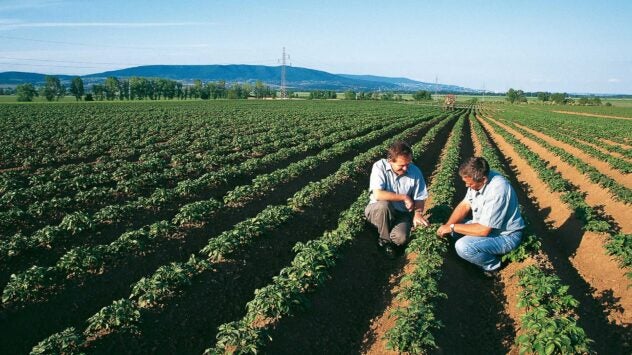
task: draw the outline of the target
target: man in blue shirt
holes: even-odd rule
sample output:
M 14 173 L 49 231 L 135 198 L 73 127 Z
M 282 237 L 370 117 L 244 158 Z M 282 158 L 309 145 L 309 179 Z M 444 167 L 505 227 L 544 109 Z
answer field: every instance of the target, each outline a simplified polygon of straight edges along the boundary
M 455 244 L 456 253 L 464 259 L 478 266 L 490 277 L 495 276 L 501 265 L 501 256 L 516 248 L 520 243 L 525 225 L 520 213 L 518 200 L 515 192 L 506 179 L 498 173 L 489 169 L 488 162 L 482 157 L 472 157 L 460 166 L 459 171 L 460 176 L 468 188 L 465 198 L 457 206 L 446 223 L 436 231 L 439 236 L 451 235 L 455 237 L 460 237 Z M 471 212 L 472 220 L 465 220 Z
M 407 243 L 412 225 L 416 227 L 420 225 L 429 226 L 428 222 L 423 216 L 425 200 L 428 196 L 425 180 L 419 168 L 412 164 L 413 152 L 407 143 L 400 141 L 396 141 L 389 147 L 387 157 L 374 163 L 370 178 L 370 201 L 365 210 L 365 217 L 378 229 L 379 237 L 379 244 L 390 257 L 394 255 L 394 246 L 402 246 Z

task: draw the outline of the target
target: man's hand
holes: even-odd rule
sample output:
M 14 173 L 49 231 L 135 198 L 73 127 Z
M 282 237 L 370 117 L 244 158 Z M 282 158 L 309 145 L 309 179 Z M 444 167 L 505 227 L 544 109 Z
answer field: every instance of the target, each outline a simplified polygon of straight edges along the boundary
M 430 225 L 428 221 L 425 217 L 423 217 L 421 213 L 415 213 L 413 220 L 413 228 L 417 228 L 418 226 L 422 226 L 427 227 Z
M 406 207 L 408 211 L 413 211 L 414 206 L 414 202 L 412 198 L 410 196 L 406 195 L 404 201 L 405 207 Z
M 441 225 L 437 230 L 436 234 L 441 237 L 444 237 L 451 234 L 451 230 L 449 225 L 443 224 L 445 225 Z

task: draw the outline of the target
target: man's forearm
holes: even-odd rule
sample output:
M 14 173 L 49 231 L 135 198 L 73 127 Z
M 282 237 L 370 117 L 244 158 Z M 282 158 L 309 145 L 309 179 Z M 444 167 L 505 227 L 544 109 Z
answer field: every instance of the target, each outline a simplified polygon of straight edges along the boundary
M 407 195 L 403 194 L 399 194 L 392 192 L 383 190 L 375 189 L 373 192 L 377 201 L 403 201 L 405 200 Z
M 455 232 L 463 235 L 474 236 L 484 237 L 488 236 L 493 229 L 489 227 L 478 223 L 471 223 L 469 224 L 455 224 L 454 230 Z
M 447 225 L 459 223 L 463 221 L 469 213 L 470 211 L 470 206 L 466 203 L 462 201 L 454 210 L 453 212 L 446 223 Z

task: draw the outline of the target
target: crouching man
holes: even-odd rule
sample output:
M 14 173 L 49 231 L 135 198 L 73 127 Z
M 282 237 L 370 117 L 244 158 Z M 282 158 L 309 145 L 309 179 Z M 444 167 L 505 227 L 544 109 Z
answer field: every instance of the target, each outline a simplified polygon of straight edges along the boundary
M 395 256 L 395 246 L 403 246 L 408 242 L 411 228 L 421 225 L 428 226 L 428 222 L 423 216 L 425 200 L 428 196 L 425 180 L 419 168 L 412 164 L 413 154 L 411 147 L 407 143 L 400 141 L 396 141 L 389 147 L 386 159 L 381 159 L 373 164 L 370 180 L 370 201 L 365 210 L 365 215 L 369 222 L 377 227 L 379 235 L 378 244 L 389 257 Z
M 493 277 L 497 274 L 501 266 L 501 257 L 517 247 L 520 243 L 525 225 L 520 213 L 518 200 L 515 192 L 506 179 L 497 172 L 490 171 L 488 163 L 483 157 L 472 157 L 461 165 L 459 169 L 459 174 L 468 189 L 465 197 L 454 210 L 447 222 L 437 229 L 437 235 L 442 236 L 451 235 L 455 238 L 459 238 L 455 244 L 456 253 L 462 258 L 480 267 L 486 276 Z M 472 220 L 466 220 L 471 211 Z

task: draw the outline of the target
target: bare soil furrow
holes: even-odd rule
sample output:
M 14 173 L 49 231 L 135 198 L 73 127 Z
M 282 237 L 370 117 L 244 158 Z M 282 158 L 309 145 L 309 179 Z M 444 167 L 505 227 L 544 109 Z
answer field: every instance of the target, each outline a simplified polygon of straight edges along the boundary
M 335 267 L 330 281 L 318 289 L 311 298 L 311 308 L 305 313 L 283 321 L 270 333 L 274 340 L 266 351 L 270 353 L 279 354 L 303 352 L 308 353 L 318 353 L 326 349 L 331 353 L 357 353 L 363 351 L 363 337 L 370 326 L 372 320 L 380 314 L 392 299 L 391 289 L 398 283 L 404 263 L 404 258 L 390 260 L 380 253 L 376 244 L 376 235 L 373 227 L 367 226 L 365 232 L 356 238 Z M 452 124 L 448 124 L 438 135 L 435 141 L 427 151 L 421 152 L 415 160 L 416 165 L 424 172 L 433 171 Z M 426 175 L 429 182 L 432 177 Z
M 554 146 L 561 148 L 579 158 L 588 164 L 592 165 L 605 175 L 611 178 L 620 184 L 628 188 L 632 188 L 632 178 L 629 176 L 620 172 L 613 168 L 606 162 L 598 159 L 588 154 L 577 148 L 563 142 L 557 140 L 543 133 L 524 125 L 514 122 L 517 126 L 529 132 L 542 139 L 546 142 Z
M 515 130 L 491 118 L 490 118 L 517 138 L 531 150 L 547 161 L 560 172 L 563 177 L 577 186 L 582 191 L 586 193 L 586 202 L 594 208 L 602 206 L 605 213 L 613 218 L 616 223 L 624 233 L 632 233 L 632 210 L 622 202 L 616 201 L 612 198 L 609 192 L 598 185 L 593 183 L 583 174 L 575 168 L 535 142 L 527 138 Z
M 622 270 L 617 266 L 616 262 L 603 252 L 603 244 L 599 244 L 598 237 L 581 231 L 581 224 L 558 198 L 559 194 L 550 192 L 543 187 L 544 183 L 538 179 L 537 174 L 517 153 L 510 144 L 497 134 L 489 124 L 482 120 L 481 122 L 510 166 L 516 180 L 519 181 L 523 192 L 519 193 L 530 219 L 533 223 L 532 228 L 542 238 L 543 251 L 550 261 L 559 277 L 571 287 L 569 291 L 580 303 L 580 324 L 595 341 L 595 350 L 613 350 L 611 342 L 615 341 L 626 349 L 630 344 L 624 344 L 629 339 L 630 313 L 632 296 L 626 287 L 627 282 Z M 503 282 L 512 285 L 510 278 L 517 269 L 509 267 L 501 272 Z M 504 288 L 508 299 L 512 299 L 520 291 L 514 286 Z M 600 266 L 591 265 L 584 260 L 588 258 L 595 258 Z M 513 310 L 510 314 L 514 318 L 520 313 Z M 614 281 L 612 275 L 618 275 Z

